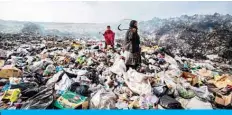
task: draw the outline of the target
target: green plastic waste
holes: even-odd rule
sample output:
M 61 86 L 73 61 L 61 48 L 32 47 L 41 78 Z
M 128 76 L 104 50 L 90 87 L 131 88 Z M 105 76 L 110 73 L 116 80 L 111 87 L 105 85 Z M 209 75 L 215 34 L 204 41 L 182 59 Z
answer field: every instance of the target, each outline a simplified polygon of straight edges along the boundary
M 195 70 L 201 69 L 201 67 L 199 66 L 197 66 L 190 69 Z
M 82 64 L 86 61 L 86 58 L 84 57 L 78 57 L 76 60 L 77 63 Z
M 183 98 L 186 99 L 190 99 L 194 97 L 195 97 L 195 95 L 194 91 L 190 90 L 186 90 L 185 88 L 179 88 L 178 91 L 179 95 Z

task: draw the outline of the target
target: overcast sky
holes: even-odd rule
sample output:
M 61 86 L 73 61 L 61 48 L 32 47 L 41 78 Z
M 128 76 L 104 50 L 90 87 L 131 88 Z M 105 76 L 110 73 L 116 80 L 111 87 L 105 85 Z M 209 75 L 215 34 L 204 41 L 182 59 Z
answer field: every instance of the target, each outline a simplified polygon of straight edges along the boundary
M 185 14 L 189 15 L 198 14 L 212 14 L 216 12 L 223 14 L 232 14 L 232 2 L 172 2 L 151 2 L 153 1 L 145 2 L 142 1 L 138 2 L 127 1 L 129 2 L 122 1 L 114 2 L 113 1 L 105 2 L 101 1 L 97 2 L 90 2 L 70 1 L 72 2 L 64 1 L 52 1 L 44 2 L 46 1 L 40 2 L 26 2 L 28 1 L 20 2 L 11 1 L 6 2 L 2 1 L 0 3 L 0 19 L 9 20 L 29 21 L 50 22 L 61 22 L 84 23 L 99 23 L 116 22 L 123 19 L 135 19 L 140 21 L 143 20 L 148 20 L 154 17 L 166 18 L 178 16 Z

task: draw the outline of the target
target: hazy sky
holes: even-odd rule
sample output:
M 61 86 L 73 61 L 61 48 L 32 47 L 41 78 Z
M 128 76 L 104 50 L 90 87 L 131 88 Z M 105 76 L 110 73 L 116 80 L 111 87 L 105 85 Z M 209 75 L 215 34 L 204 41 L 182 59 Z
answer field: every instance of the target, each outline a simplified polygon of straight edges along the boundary
M 232 2 L 171 2 L 155 2 L 150 1 L 146 2 L 142 1 L 138 2 L 127 1 L 120 1 L 116 2 L 112 1 L 106 2 L 101 1 L 97 2 L 87 2 L 73 1 L 69 2 L 67 1 L 63 1 L 33 2 L 26 2 L 28 1 L 20 2 L 11 1 L 6 2 L 2 1 L 0 3 L 0 19 L 9 20 L 29 21 L 50 22 L 59 22 L 90 23 L 115 22 L 124 19 L 148 20 L 154 17 L 166 18 L 178 16 L 185 14 L 189 15 L 198 14 L 212 14 L 216 12 L 223 14 L 232 14 Z

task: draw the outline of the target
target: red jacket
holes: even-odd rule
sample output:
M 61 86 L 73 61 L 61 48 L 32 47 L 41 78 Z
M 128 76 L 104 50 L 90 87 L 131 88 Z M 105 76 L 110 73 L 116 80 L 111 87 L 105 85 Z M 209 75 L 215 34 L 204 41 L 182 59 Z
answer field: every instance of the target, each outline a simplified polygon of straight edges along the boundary
M 104 34 L 103 35 L 105 39 L 106 44 L 109 45 L 114 45 L 114 41 L 115 33 L 111 30 L 106 30 Z

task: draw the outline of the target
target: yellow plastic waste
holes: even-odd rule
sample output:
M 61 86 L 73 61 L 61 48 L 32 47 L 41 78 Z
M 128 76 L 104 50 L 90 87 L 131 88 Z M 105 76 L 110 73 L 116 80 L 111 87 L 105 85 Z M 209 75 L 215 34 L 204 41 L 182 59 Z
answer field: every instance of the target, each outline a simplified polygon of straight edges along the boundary
M 160 47 L 156 45 L 152 47 L 155 49 L 158 49 Z
M 71 47 L 78 48 L 82 46 L 81 44 L 77 43 L 72 43 Z
M 143 47 L 141 47 L 142 51 L 142 52 L 146 52 L 150 50 L 150 47 L 141 46 Z
M 10 100 L 10 102 L 14 102 L 18 100 L 19 94 L 21 93 L 20 89 L 10 89 L 6 91 L 5 92 L 3 96 L 2 100 Z
M 137 100 L 132 101 L 129 105 L 129 108 L 139 108 L 140 106 L 139 105 L 139 101 Z

